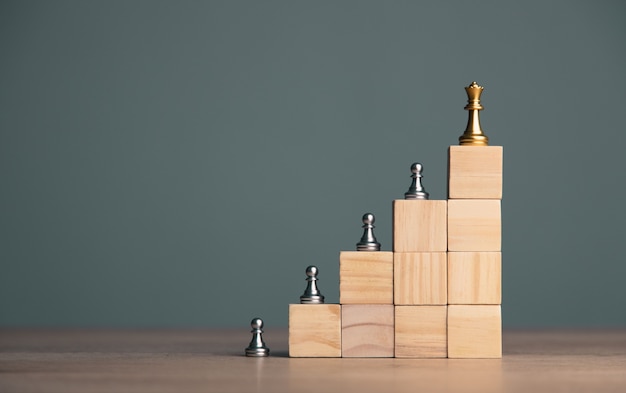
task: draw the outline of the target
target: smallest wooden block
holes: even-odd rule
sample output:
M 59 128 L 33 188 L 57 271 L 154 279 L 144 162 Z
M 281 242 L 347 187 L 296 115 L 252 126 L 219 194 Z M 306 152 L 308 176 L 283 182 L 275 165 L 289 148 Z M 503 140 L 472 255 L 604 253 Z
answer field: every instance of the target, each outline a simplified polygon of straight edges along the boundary
M 394 305 L 342 305 L 342 357 L 394 357 Z
M 341 305 L 335 304 L 289 304 L 289 357 L 341 357 Z
M 501 305 L 450 305 L 448 308 L 448 358 L 502 358 Z
M 393 200 L 393 252 L 430 252 L 447 251 L 446 221 L 447 213 L 447 201 L 443 200 Z
M 448 181 L 448 195 L 449 199 L 502 199 L 503 159 L 503 150 L 502 146 L 450 146 L 449 150 Z
M 447 355 L 447 306 L 395 306 L 395 356 L 398 358 L 445 358 Z
M 376 251 L 372 252 L 366 251 L 342 251 L 340 254 L 340 304 L 393 304 L 393 252 L 388 252 Z
M 448 251 L 501 251 L 501 200 L 456 199 L 458 200 L 448 200 Z
M 448 252 L 448 304 L 464 304 L 468 305 L 473 304 L 501 304 L 501 252 Z
M 394 253 L 394 305 L 445 305 L 448 303 L 447 298 L 447 283 L 448 279 L 447 274 L 447 256 L 445 252 L 420 253 L 416 252 L 410 253 Z

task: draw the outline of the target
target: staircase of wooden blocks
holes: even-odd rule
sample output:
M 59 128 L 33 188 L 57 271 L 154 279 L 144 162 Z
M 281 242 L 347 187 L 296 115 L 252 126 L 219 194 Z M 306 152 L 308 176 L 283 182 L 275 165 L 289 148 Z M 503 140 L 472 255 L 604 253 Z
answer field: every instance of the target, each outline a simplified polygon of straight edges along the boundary
M 289 353 L 291 357 L 382 357 L 415 358 L 496 358 L 502 357 L 501 320 L 501 211 L 503 150 L 501 146 L 488 146 L 479 139 L 477 145 L 450 146 L 448 153 L 448 200 L 406 199 L 393 201 L 393 251 L 340 251 L 340 304 L 290 304 L 289 309 Z M 483 107 L 470 97 L 468 107 L 476 112 L 470 115 L 468 130 L 478 124 L 477 111 Z

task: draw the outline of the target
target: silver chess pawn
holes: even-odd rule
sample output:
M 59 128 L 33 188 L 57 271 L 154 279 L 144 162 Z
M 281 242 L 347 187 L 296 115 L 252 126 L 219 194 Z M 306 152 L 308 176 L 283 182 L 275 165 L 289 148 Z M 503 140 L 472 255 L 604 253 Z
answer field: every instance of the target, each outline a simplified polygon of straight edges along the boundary
M 300 296 L 300 303 L 305 304 L 320 304 L 324 303 L 324 297 L 319 290 L 316 283 L 318 272 L 318 268 L 315 266 L 309 266 L 306 268 L 307 282 L 307 286 L 302 296 Z
M 260 318 L 255 318 L 251 320 L 251 324 L 253 337 L 249 345 L 245 350 L 246 356 L 251 357 L 265 357 L 269 356 L 270 349 L 266 346 L 263 340 L 262 336 L 263 320 Z
M 411 170 L 412 174 L 411 176 L 413 180 L 409 189 L 405 194 L 405 199 L 415 199 L 428 200 L 430 195 L 426 192 L 421 183 L 422 173 L 423 168 L 422 164 L 418 163 L 413 163 L 411 166 Z
M 360 240 L 356 245 L 357 247 L 357 251 L 380 251 L 381 245 L 375 237 L 373 232 L 375 217 L 372 213 L 367 213 L 362 216 L 363 227 L 363 234 Z

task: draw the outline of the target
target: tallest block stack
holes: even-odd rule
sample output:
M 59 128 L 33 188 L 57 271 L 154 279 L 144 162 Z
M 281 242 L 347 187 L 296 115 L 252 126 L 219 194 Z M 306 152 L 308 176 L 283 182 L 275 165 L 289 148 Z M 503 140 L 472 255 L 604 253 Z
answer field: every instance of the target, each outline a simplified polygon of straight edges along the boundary
M 465 88 L 468 95 L 468 105 L 464 108 L 470 112 L 466 132 L 459 139 L 461 145 L 449 147 L 448 184 L 448 358 L 500 358 L 502 353 L 501 336 L 501 210 L 503 155 L 502 146 L 488 146 L 488 139 L 480 128 L 479 111 L 483 109 L 479 99 L 483 89 L 474 82 Z

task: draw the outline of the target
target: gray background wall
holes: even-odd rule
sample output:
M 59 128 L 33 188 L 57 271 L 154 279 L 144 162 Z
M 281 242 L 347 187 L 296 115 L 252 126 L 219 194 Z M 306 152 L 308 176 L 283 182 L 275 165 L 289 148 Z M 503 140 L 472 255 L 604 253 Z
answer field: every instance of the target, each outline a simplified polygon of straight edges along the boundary
M 505 148 L 505 177 L 503 210 L 503 312 L 505 326 L 626 326 L 624 169 L 626 69 L 626 2 L 613 1 L 0 1 L 0 326 L 246 326 L 253 316 L 264 316 L 267 326 L 287 325 L 287 303 L 297 302 L 305 284 L 304 268 L 311 263 L 320 266 L 320 285 L 329 302 L 338 302 L 338 251 L 353 249 L 361 234 L 359 217 L 368 210 L 377 215 L 376 233 L 385 250 L 391 250 L 391 200 L 402 197 L 409 184 L 409 165 L 416 160 L 426 165 L 424 183 L 433 199 L 446 199 L 446 147 L 456 143 L 466 124 L 464 87 L 474 79 L 484 86 L 482 124 L 492 143 Z

